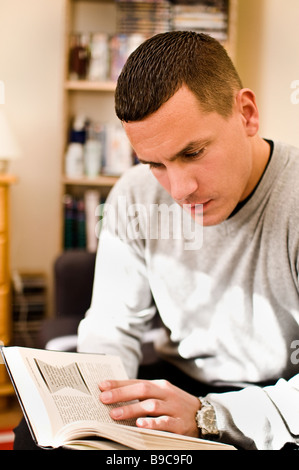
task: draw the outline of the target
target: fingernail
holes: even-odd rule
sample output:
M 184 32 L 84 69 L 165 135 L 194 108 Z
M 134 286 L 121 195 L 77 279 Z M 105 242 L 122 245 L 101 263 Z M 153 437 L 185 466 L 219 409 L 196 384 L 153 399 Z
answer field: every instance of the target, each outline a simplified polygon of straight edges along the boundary
M 111 416 L 116 419 L 119 418 L 121 418 L 123 415 L 123 409 L 121 408 L 116 408 L 111 411 Z
M 112 393 L 108 391 L 104 392 L 102 392 L 101 397 L 101 401 L 105 403 L 109 403 L 111 401 L 112 397 Z
M 110 382 L 108 381 L 103 381 L 99 383 L 99 388 L 101 389 L 105 389 L 110 388 Z
M 136 422 L 137 426 L 144 427 L 145 427 L 147 423 L 145 419 L 141 418 L 138 418 Z

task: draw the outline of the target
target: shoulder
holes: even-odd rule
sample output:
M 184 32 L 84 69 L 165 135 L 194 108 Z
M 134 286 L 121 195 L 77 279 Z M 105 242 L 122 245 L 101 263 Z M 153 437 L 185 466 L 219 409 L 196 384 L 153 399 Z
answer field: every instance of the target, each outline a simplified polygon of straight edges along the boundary
M 275 178 L 273 178 L 269 201 L 267 205 L 268 211 L 268 217 L 269 225 L 274 235 L 275 229 L 282 230 L 290 240 L 296 240 L 298 243 L 299 207 L 299 187 L 298 183 L 299 175 L 299 149 L 290 145 L 282 143 L 275 143 L 274 158 L 272 171 L 275 171 Z
M 298 176 L 293 172 L 299 168 L 299 148 L 291 145 L 280 142 L 274 142 L 274 158 L 276 161 L 276 167 L 283 167 L 283 171 L 281 174 L 281 176 L 289 178 L 293 176 L 294 177 Z
M 275 197 L 277 205 L 287 211 L 293 207 L 293 203 L 299 201 L 299 187 L 298 183 L 299 169 L 299 149 L 293 146 L 279 142 L 276 142 L 274 148 L 273 160 L 270 165 L 269 169 L 272 174 L 272 195 Z

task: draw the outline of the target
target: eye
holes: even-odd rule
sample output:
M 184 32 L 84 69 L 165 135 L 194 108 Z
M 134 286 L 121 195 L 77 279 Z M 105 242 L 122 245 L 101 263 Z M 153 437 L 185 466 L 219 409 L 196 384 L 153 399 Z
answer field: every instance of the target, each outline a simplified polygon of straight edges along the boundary
M 164 167 L 164 165 L 160 163 L 156 163 L 153 162 L 149 163 L 150 170 L 151 169 L 160 169 Z
M 199 157 L 204 153 L 205 149 L 206 148 L 202 148 L 202 149 L 192 152 L 185 153 L 184 156 L 186 159 L 190 160 L 195 159 Z
M 157 169 L 162 168 L 165 166 L 162 163 L 145 161 L 141 159 L 140 160 L 137 156 L 137 160 L 140 161 L 138 162 L 144 165 L 148 165 L 150 169 Z

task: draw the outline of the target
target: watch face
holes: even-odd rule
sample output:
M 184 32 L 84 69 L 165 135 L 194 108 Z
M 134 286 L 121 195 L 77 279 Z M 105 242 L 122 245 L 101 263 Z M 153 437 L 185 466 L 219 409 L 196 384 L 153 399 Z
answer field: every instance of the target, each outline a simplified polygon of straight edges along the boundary
M 202 408 L 197 412 L 196 417 L 197 425 L 200 430 L 202 437 L 209 435 L 210 436 L 215 436 L 219 434 L 219 431 L 216 424 L 216 415 L 213 406 L 208 403 L 202 402 Z

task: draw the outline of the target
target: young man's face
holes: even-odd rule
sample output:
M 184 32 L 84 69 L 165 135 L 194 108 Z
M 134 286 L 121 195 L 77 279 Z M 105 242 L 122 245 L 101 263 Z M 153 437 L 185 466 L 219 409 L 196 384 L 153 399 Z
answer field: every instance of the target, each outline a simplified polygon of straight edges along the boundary
M 194 94 L 186 87 L 181 87 L 159 110 L 143 120 L 123 124 L 124 128 L 141 163 L 149 164 L 152 172 L 159 182 L 179 205 L 191 205 L 190 214 L 196 219 L 197 211 L 196 204 L 203 205 L 203 224 L 207 226 L 219 224 L 227 218 L 239 202 L 247 197 L 256 185 L 259 177 L 254 164 L 254 149 L 253 140 L 258 128 L 258 119 L 253 94 L 240 92 L 236 98 L 232 115 L 228 118 L 224 118 L 217 113 L 204 113 Z

